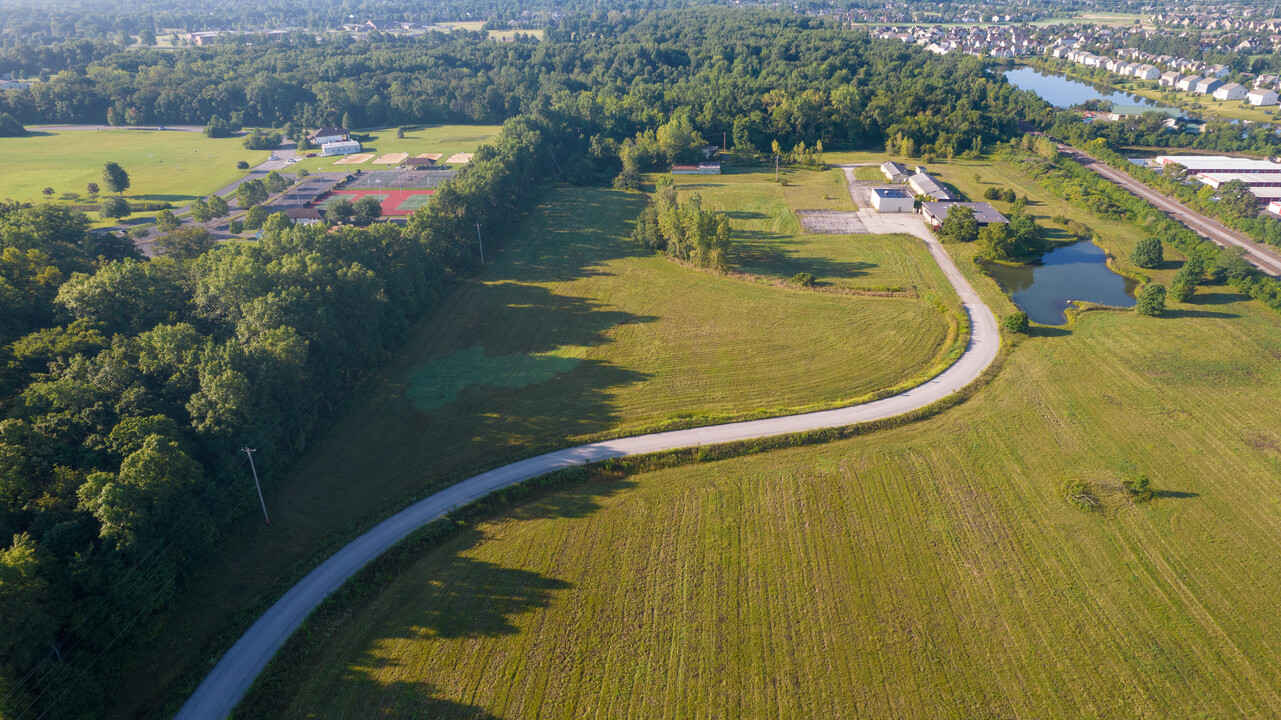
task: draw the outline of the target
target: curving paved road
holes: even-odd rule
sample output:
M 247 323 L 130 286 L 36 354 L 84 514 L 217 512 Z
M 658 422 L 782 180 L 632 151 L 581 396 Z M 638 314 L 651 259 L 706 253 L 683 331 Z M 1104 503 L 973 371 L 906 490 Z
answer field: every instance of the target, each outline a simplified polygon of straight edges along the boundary
M 918 215 L 903 215 L 891 218 L 864 210 L 859 214 L 877 227 L 872 232 L 907 232 L 921 238 L 957 292 L 971 321 L 971 338 L 965 353 L 950 367 L 932 380 L 898 395 L 856 406 L 804 414 L 637 436 L 599 442 L 560 450 L 507 465 L 468 479 L 413 504 L 356 538 L 303 578 L 257 620 L 216 665 L 176 715 L 177 720 L 220 720 L 227 717 L 280 647 L 321 602 L 369 562 L 429 522 L 490 493 L 559 469 L 609 459 L 676 449 L 754 439 L 850 425 L 893 417 L 924 407 L 949 396 L 973 382 L 995 359 L 999 350 L 999 329 L 995 318 Z

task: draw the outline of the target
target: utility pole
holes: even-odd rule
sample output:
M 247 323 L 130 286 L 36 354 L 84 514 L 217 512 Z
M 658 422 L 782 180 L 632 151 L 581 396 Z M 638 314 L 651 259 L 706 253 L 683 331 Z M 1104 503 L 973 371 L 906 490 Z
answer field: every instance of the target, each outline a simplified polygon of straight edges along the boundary
M 476 225 L 480 255 L 480 260 L 482 265 L 486 264 L 484 261 L 483 250 L 483 241 L 481 237 L 481 233 L 480 231 L 481 225 L 479 222 L 474 225 Z
M 264 514 L 267 526 L 271 525 L 268 515 L 256 470 L 251 454 L 257 450 L 246 448 L 242 448 L 249 458 L 253 475 Z

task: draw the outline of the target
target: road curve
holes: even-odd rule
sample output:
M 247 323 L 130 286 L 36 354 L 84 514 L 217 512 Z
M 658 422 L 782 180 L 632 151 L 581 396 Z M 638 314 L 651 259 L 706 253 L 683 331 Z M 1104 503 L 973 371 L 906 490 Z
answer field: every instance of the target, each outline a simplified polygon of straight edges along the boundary
M 1221 246 L 1236 246 L 1246 250 L 1246 259 L 1265 273 L 1275 276 L 1281 275 L 1281 256 L 1269 249 L 1228 228 L 1217 221 L 1195 212 L 1179 202 L 1161 194 L 1127 174 L 1109 166 L 1084 152 L 1072 147 L 1060 144 L 1060 151 L 1103 177 L 1156 207 L 1201 236 Z
M 998 355 L 1000 338 L 997 321 L 937 239 L 927 232 L 917 216 L 903 217 L 912 233 L 923 240 L 959 296 L 971 322 L 970 342 L 961 357 L 942 373 L 927 382 L 895 396 L 855 406 L 810 413 L 628 437 L 567 448 L 516 462 L 469 478 L 407 507 L 350 542 L 303 578 L 266 611 L 225 654 L 175 716 L 179 720 L 220 720 L 227 717 L 280 647 L 322 601 L 368 563 L 424 525 L 490 493 L 557 470 L 602 460 L 662 451 L 770 437 L 850 425 L 889 418 L 916 410 L 948 397 L 976 380 Z

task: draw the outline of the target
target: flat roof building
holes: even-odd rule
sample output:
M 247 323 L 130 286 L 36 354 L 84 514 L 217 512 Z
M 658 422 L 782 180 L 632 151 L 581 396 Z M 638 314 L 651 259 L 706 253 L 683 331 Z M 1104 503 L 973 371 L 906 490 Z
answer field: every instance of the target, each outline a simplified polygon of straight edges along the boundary
M 873 188 L 869 193 L 869 200 L 874 209 L 882 213 L 911 213 L 914 209 L 914 198 L 904 190 L 896 188 Z
M 1239 180 L 1251 188 L 1264 187 L 1281 188 L 1281 174 L 1273 173 L 1238 173 L 1200 173 L 1196 175 L 1196 179 L 1205 184 L 1217 189 L 1223 185 L 1234 180 Z
M 974 211 L 975 219 L 980 226 L 996 223 L 1008 223 L 1009 221 L 990 204 L 983 202 L 922 202 L 921 214 L 934 229 L 939 229 L 951 208 L 960 206 L 969 207 Z
M 1156 162 L 1161 166 L 1176 163 L 1185 167 L 1190 174 L 1219 173 L 1281 173 L 1281 163 L 1276 163 L 1266 160 L 1221 156 L 1199 155 L 1163 155 L 1156 158 Z

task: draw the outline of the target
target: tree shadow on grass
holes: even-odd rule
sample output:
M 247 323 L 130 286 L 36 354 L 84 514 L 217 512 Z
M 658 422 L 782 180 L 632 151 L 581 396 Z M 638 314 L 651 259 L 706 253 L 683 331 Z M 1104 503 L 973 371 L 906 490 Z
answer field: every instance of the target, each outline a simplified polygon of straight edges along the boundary
M 798 273 L 807 272 L 824 279 L 851 279 L 867 275 L 869 270 L 876 268 L 877 264 L 861 261 L 844 261 L 812 255 L 802 255 L 803 249 L 795 248 L 799 243 L 793 239 L 779 242 L 742 244 L 736 249 L 733 264 L 744 271 L 789 278 Z
M 467 529 L 428 554 L 391 585 L 383 597 L 388 600 L 366 617 L 366 629 L 356 641 L 363 650 L 350 662 L 336 683 L 335 696 L 359 698 L 362 706 L 376 710 L 376 717 L 492 718 L 482 709 L 440 697 L 441 678 L 431 676 L 433 662 L 418 664 L 414 659 L 429 656 L 437 642 L 502 637 L 521 633 L 521 618 L 551 606 L 571 584 L 561 579 L 527 569 L 505 566 L 473 555 L 489 537 L 484 529 Z M 552 492 L 504 512 L 502 522 L 520 522 L 553 518 L 582 518 L 600 509 L 600 500 L 635 486 L 632 479 L 582 483 Z
M 1071 335 L 1073 332 L 1064 326 L 1050 326 L 1032 325 L 1028 327 L 1026 334 L 1030 337 L 1062 337 Z
M 128 196 L 127 200 L 156 201 L 161 201 L 175 203 L 190 203 L 202 196 L 192 195 L 168 194 L 142 194 L 140 195 L 132 195 Z
M 754 211 L 727 211 L 727 212 L 720 213 L 732 219 L 743 220 L 751 220 L 764 219 L 770 216 L 763 213 Z
M 1163 490 L 1154 490 L 1153 493 L 1154 497 L 1159 498 L 1184 499 L 1196 498 L 1200 497 L 1199 493 L 1185 491 Z
M 1189 309 L 1167 309 L 1164 313 L 1164 317 L 1175 319 L 1203 318 L 1208 319 L 1230 319 L 1239 318 L 1240 314 L 1207 310 Z

